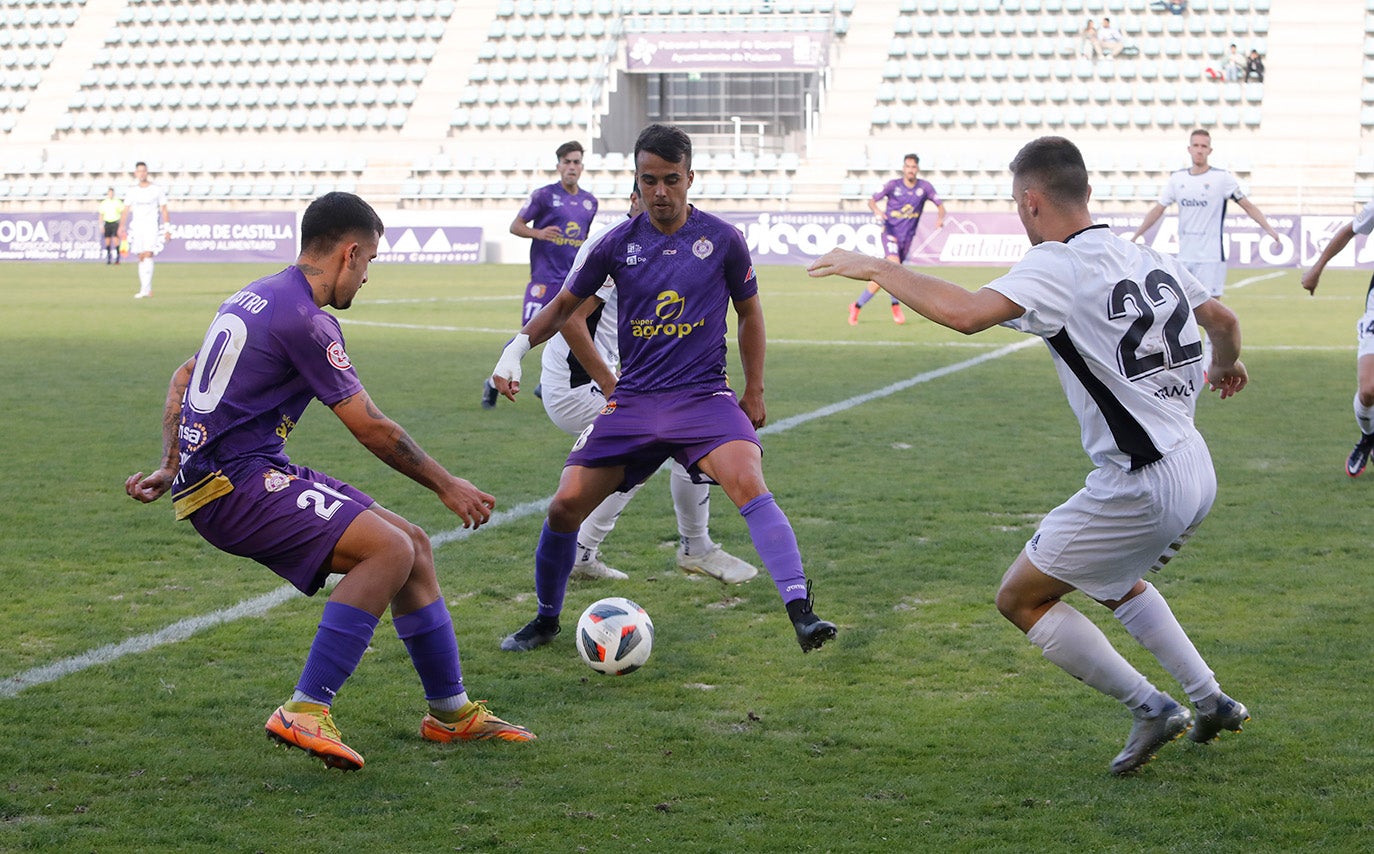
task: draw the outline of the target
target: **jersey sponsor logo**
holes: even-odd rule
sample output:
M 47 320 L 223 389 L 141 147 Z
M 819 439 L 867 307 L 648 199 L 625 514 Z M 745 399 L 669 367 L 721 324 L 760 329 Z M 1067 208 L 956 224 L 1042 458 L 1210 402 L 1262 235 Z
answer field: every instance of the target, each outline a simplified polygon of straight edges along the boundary
M 203 444 L 208 437 L 208 432 L 203 424 L 199 422 L 189 425 L 183 422 L 179 424 L 178 431 L 179 438 L 186 444 L 186 453 L 193 453 Z
M 564 237 L 570 240 L 579 238 L 582 233 L 582 227 L 576 220 L 569 220 L 563 228 Z
M 670 290 L 665 290 L 658 295 L 655 313 L 659 320 L 675 320 L 683 314 L 685 307 L 685 300 L 678 292 Z
M 704 259 L 710 256 L 714 250 L 714 245 L 709 239 L 702 237 L 695 242 L 692 247 L 692 251 L 695 256 L 700 259 Z
M 264 475 L 264 488 L 266 492 L 271 493 L 279 492 L 287 488 L 296 477 L 276 470 L 268 470 Z
M 1181 198 L 1177 201 L 1180 207 L 1199 207 L 1203 208 L 1208 207 L 1208 201 L 1204 199 L 1195 199 Z
M 294 429 L 295 421 L 283 414 L 281 421 L 274 432 L 285 442 L 289 436 L 290 432 Z
M 326 348 L 327 357 L 330 364 L 337 369 L 343 371 L 351 368 L 351 363 L 341 342 L 337 341 L 332 341 Z

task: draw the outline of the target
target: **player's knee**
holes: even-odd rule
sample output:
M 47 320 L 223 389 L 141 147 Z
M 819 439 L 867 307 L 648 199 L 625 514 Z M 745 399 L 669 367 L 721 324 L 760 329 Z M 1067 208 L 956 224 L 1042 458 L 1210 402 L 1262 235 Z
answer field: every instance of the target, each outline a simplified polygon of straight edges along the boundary
M 585 518 L 576 505 L 569 501 L 560 499 L 556 496 L 550 503 L 547 520 L 550 529 L 556 532 L 565 533 L 577 530 Z
M 1359 388 L 1358 393 L 1358 398 L 1359 402 L 1362 407 L 1369 407 L 1374 406 L 1374 384 L 1366 385 L 1362 384 Z
M 1017 594 L 1004 583 L 998 590 L 995 597 L 995 604 L 1000 614 L 1009 621 L 1019 625 L 1018 616 L 1022 609 L 1022 605 Z

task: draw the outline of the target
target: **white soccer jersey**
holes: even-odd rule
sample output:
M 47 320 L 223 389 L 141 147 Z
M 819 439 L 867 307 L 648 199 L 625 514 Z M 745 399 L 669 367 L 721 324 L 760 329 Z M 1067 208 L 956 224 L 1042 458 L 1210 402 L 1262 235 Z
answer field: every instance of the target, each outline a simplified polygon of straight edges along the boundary
M 1233 174 L 1225 170 L 1213 167 L 1198 175 L 1193 175 L 1187 168 L 1173 172 L 1161 193 L 1157 203 L 1166 207 L 1172 204 L 1178 204 L 1179 236 L 1179 259 L 1188 262 L 1216 262 L 1225 260 L 1225 244 L 1223 229 L 1227 201 L 1241 201 L 1247 195 Z
M 1093 226 L 1061 242 L 1046 242 L 1034 247 L 1005 275 L 987 285 L 1025 309 L 1024 315 L 1003 325 L 1046 339 L 1062 385 L 1080 425 L 1083 446 L 1095 465 L 1134 469 L 1156 461 L 1198 434 L 1192 422 L 1196 398 L 1203 390 L 1202 346 L 1192 309 L 1210 299 L 1206 291 L 1175 259 L 1114 236 L 1106 226 Z
M 160 209 L 168 204 L 165 190 L 159 184 L 153 183 L 146 186 L 134 185 L 127 190 L 124 199 L 124 204 L 129 213 L 128 227 L 132 230 L 147 227 L 155 227 L 159 224 Z
M 1353 219 L 1351 225 L 1353 232 L 1357 234 L 1370 235 L 1374 230 L 1374 201 L 1370 201 Z
M 579 363 L 576 375 L 573 369 L 573 360 L 570 348 L 561 331 L 547 341 L 541 357 L 541 384 L 545 395 L 578 387 L 590 383 L 590 377 Z M 596 325 L 592 333 L 594 343 L 603 360 L 615 371 L 619 365 L 617 332 L 617 297 L 613 282 L 608 281 L 594 296 L 604 302 L 600 312 L 590 316 L 596 320 Z

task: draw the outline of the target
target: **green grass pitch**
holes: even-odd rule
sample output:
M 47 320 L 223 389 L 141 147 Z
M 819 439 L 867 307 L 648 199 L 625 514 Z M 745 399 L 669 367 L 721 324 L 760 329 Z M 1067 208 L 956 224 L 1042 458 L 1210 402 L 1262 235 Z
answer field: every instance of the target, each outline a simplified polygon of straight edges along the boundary
M 1254 720 L 1208 747 L 1175 742 L 1136 777 L 1115 780 L 1106 772 L 1130 725 L 1125 711 L 1052 667 L 991 605 L 996 583 L 1043 513 L 1078 488 L 1089 467 L 1044 347 L 1030 346 L 765 435 L 765 476 L 796 529 L 821 614 L 841 626 L 836 643 L 802 656 L 767 577 L 733 589 L 682 577 L 672 565 L 675 532 L 665 475 L 655 476 L 625 513 L 604 552 L 631 580 L 572 584 L 568 618 L 602 595 L 627 595 L 650 611 L 658 633 L 646 668 L 622 679 L 599 677 L 579 662 L 568 631 L 552 647 L 516 657 L 496 644 L 532 614 L 532 555 L 542 516 L 519 512 L 464 539 L 434 496 L 375 461 L 321 405 L 313 405 L 289 442 L 294 459 L 355 483 L 443 540 L 435 552 L 473 695 L 541 736 L 534 744 L 431 745 L 417 737 L 424 700 L 388 618 L 335 707 L 341 728 L 368 766 L 349 776 L 268 744 L 261 727 L 296 679 L 322 605 L 299 596 L 158 646 L 148 640 L 281 588 L 267 569 L 217 552 L 172 518 L 167 501 L 145 508 L 123 495 L 124 477 L 157 464 L 161 405 L 172 369 L 194 351 L 218 302 L 268 267 L 160 264 L 153 299 L 136 301 L 132 266 L 4 264 L 0 399 L 0 681 L 55 666 L 46 682 L 0 695 L 0 851 L 923 851 L 1367 851 L 1374 823 L 1374 698 L 1370 689 L 1372 473 L 1352 482 L 1341 468 L 1353 441 L 1354 331 L 1367 274 L 1329 271 L 1317 298 L 1304 294 L 1292 269 L 1266 279 L 1235 270 L 1226 300 L 1241 316 L 1252 385 L 1235 400 L 1201 399 L 1198 419 L 1218 464 L 1220 499 L 1199 534 L 1156 581 L 1228 691 L 1249 704 Z M 514 328 L 525 267 L 378 267 L 343 321 L 351 356 L 375 401 L 445 465 L 495 495 L 505 512 L 549 497 L 569 444 L 531 395 L 487 413 L 478 408 L 478 387 Z M 896 327 L 880 297 L 852 329 L 844 320 L 858 283 L 807 279 L 799 268 L 759 270 L 769 335 L 767 402 L 772 423 L 807 414 L 1025 340 L 1004 329 L 966 339 L 915 317 Z M 1123 652 L 1166 691 L 1178 688 L 1100 607 L 1074 597 Z M 712 535 L 736 554 L 756 559 L 737 511 L 714 490 Z M 80 657 L 105 647 L 125 650 L 105 663 L 65 674 Z M 973 288 L 997 271 L 961 269 L 941 272 Z M 532 390 L 539 369 L 531 355 L 524 388 Z

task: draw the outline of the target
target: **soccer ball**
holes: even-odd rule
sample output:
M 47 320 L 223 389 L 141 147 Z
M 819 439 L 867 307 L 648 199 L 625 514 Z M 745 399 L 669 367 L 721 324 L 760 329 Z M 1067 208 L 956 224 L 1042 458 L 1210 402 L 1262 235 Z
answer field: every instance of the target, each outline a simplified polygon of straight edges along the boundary
M 631 600 L 621 597 L 609 597 L 596 601 L 584 611 L 578 621 L 575 642 L 580 656 L 593 669 L 606 675 L 624 675 L 639 669 L 650 657 L 654 635 L 653 623 L 644 609 Z

